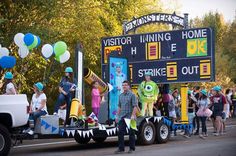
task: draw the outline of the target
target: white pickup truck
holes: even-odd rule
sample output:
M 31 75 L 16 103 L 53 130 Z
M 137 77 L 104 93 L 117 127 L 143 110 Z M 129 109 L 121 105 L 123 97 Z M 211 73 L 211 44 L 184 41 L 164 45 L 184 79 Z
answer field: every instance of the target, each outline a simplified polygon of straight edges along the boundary
M 12 141 L 12 137 L 13 137 L 18 134 L 16 134 L 19 128 L 27 124 L 29 116 L 29 103 L 27 99 L 27 96 L 23 94 L 19 94 L 17 95 L 0 95 L 0 155 L 8 155 L 9 152 L 11 147 Z

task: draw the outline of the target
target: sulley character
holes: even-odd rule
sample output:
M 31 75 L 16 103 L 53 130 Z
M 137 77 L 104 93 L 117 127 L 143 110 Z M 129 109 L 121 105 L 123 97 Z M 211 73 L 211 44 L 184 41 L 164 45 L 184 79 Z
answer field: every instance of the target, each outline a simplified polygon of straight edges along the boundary
M 117 112 L 118 106 L 119 96 L 123 91 L 122 86 L 123 80 L 124 82 L 127 78 L 126 73 L 125 75 L 122 71 L 123 65 L 121 62 L 117 62 L 114 66 L 115 69 L 115 73 L 112 73 L 110 76 L 110 82 L 114 89 L 110 92 L 110 117 L 111 119 L 115 119 L 115 117 Z

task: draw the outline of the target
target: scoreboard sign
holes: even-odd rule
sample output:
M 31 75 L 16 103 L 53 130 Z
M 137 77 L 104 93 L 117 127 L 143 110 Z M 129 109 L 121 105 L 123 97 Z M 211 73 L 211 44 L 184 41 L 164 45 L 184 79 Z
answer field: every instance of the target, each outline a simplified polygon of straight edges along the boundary
M 215 77 L 214 42 L 214 35 L 212 29 L 208 28 L 198 28 L 196 29 L 189 29 L 172 31 L 130 35 L 103 38 L 102 41 L 102 78 L 107 81 L 108 77 L 108 59 L 110 54 L 125 57 L 127 58 L 129 63 L 131 83 L 134 84 L 138 84 L 143 81 L 145 72 L 150 71 L 152 74 L 152 80 L 159 83 L 177 83 L 207 81 L 214 81 Z

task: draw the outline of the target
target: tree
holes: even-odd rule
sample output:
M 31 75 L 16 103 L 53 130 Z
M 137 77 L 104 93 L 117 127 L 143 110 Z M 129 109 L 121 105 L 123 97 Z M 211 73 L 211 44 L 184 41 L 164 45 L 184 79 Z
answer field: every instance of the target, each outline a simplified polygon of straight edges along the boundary
M 18 1 L 12 0 L 2 0 L 0 3 L 0 43 L 4 46 L 10 48 L 11 54 L 17 58 L 17 65 L 11 70 L 15 76 L 15 81 L 20 92 L 27 94 L 29 98 L 33 91 L 31 89 L 34 83 L 38 81 L 44 81 L 46 85 L 46 89 L 45 91 L 48 98 L 48 106 L 51 113 L 52 109 L 58 93 L 57 87 L 65 67 L 74 65 L 74 51 L 76 43 L 80 42 L 83 47 L 85 66 L 96 72 L 99 76 L 101 72 L 100 65 L 100 42 L 102 37 L 108 36 L 121 35 L 122 31 L 122 24 L 124 20 L 130 20 L 135 16 L 139 16 L 148 13 L 162 11 L 162 5 L 159 0 L 104 0 L 79 0 L 75 1 L 69 0 L 33 0 L 29 1 L 25 0 Z M 53 44 L 57 41 L 61 40 L 66 42 L 71 53 L 71 58 L 66 64 L 60 64 L 54 61 L 54 57 L 47 60 L 44 59 L 41 54 L 41 46 L 38 48 L 33 50 L 27 58 L 23 59 L 19 58 L 17 51 L 18 49 L 13 42 L 14 35 L 19 32 L 26 33 L 30 32 L 41 37 L 42 44 Z M 89 88 L 87 85 L 86 89 L 87 105 L 90 101 L 90 95 Z M 163 26 L 157 26 L 154 30 L 159 30 L 163 28 Z M 141 31 L 147 31 L 148 25 L 146 30 L 138 30 Z M 6 69 L 1 74 L 2 77 Z
M 215 60 L 216 67 L 215 65 L 216 73 L 216 82 L 214 83 L 202 83 L 202 85 L 207 86 L 205 87 L 209 88 L 217 84 L 225 87 L 231 87 L 233 83 L 232 80 L 236 78 L 232 74 L 232 70 L 234 70 L 235 69 L 231 67 L 233 67 L 235 63 L 233 61 L 236 57 L 232 55 L 229 55 L 229 53 L 232 53 L 233 49 L 229 49 L 228 44 L 235 44 L 235 42 L 233 38 L 229 39 L 233 30 L 229 31 L 229 24 L 225 23 L 224 19 L 222 14 L 220 14 L 217 12 L 209 12 L 201 19 L 197 18 L 190 22 L 193 27 L 210 27 L 214 30 L 215 38 Z M 231 42 L 229 43 L 226 42 Z

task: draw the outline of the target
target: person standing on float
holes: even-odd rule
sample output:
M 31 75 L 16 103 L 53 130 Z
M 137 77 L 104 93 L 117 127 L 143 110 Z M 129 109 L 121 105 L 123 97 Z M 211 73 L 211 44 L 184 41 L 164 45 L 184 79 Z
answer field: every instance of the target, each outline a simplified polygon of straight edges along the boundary
M 142 116 L 153 116 L 153 106 L 155 102 L 156 102 L 158 97 L 159 91 L 157 84 L 153 81 L 151 79 L 151 72 L 146 72 L 145 75 L 145 80 L 139 85 L 138 90 L 138 94 L 140 98 L 142 105 L 142 107 L 141 112 Z

